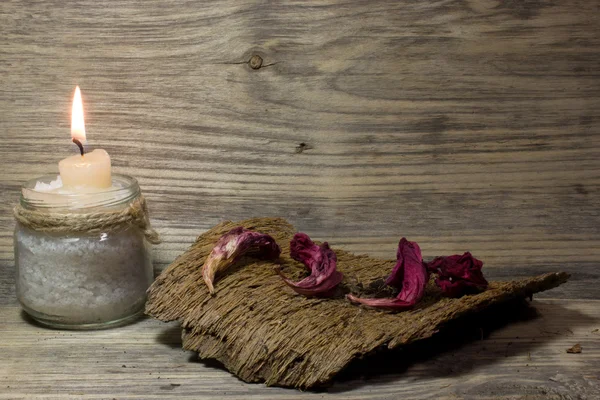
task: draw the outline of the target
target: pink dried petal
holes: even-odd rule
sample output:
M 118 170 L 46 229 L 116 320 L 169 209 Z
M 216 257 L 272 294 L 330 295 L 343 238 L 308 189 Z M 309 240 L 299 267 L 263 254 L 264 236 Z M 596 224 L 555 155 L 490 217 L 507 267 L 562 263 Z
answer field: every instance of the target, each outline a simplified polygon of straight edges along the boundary
M 340 272 L 336 270 L 337 258 L 334 252 L 329 247 L 328 243 L 326 242 L 319 246 L 312 241 L 309 236 L 303 233 L 297 233 L 290 243 L 290 254 L 292 258 L 304 264 L 306 268 L 310 271 L 310 275 L 298 282 L 294 282 L 289 279 L 278 269 L 277 271 L 285 283 L 295 291 L 300 294 L 307 296 L 317 296 L 326 297 L 332 294 L 335 287 L 342 281 L 343 276 Z
M 310 297 L 318 296 L 323 297 L 327 297 L 333 294 L 333 289 L 343 280 L 343 276 L 339 271 L 335 271 L 329 279 L 323 280 L 320 284 L 316 283 L 316 279 L 314 276 L 310 276 L 298 282 L 294 282 L 285 276 L 279 268 L 277 271 L 287 285 L 291 287 L 296 292 L 305 296 Z
M 482 273 L 483 262 L 472 256 L 470 252 L 466 252 L 462 255 L 454 255 L 446 257 L 438 257 L 426 264 L 427 269 L 433 273 L 437 273 L 436 284 L 441 288 L 445 295 L 452 297 L 458 297 L 466 293 L 483 290 L 487 289 L 488 283 Z
M 253 248 L 257 250 L 253 255 L 262 259 L 275 259 L 280 256 L 281 251 L 274 239 L 269 235 L 249 230 L 242 227 L 237 227 L 224 234 L 218 241 L 207 258 L 202 268 L 203 279 L 208 287 L 211 294 L 215 291 L 213 285 L 216 275 L 223 272 L 232 265 L 243 255 Z
M 386 281 L 386 284 L 402 289 L 396 298 L 392 299 L 388 298 L 361 298 L 351 295 L 347 295 L 348 299 L 354 302 L 363 304 L 371 307 L 398 310 L 403 310 L 411 308 L 418 303 L 424 295 L 426 286 L 429 278 L 429 274 L 423 263 L 422 259 L 421 250 L 416 242 L 409 242 L 406 238 L 402 238 L 399 243 L 397 254 L 397 262 L 391 274 Z
M 359 298 L 349 293 L 346 297 L 352 302 L 362 304 L 370 307 L 384 309 L 395 310 L 399 311 L 402 310 L 406 310 L 412 308 L 415 304 L 401 300 L 397 298 Z

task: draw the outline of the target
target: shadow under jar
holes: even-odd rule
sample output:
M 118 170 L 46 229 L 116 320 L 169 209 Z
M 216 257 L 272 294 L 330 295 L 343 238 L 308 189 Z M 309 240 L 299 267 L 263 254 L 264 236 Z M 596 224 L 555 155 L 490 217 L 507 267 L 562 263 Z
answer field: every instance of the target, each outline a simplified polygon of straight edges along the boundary
M 146 291 L 153 279 L 153 273 L 150 246 L 145 235 L 144 224 L 126 223 L 108 224 L 106 230 L 101 223 L 83 228 L 75 222 L 73 228 L 49 229 L 45 226 L 21 222 L 17 219 L 14 237 L 17 297 L 24 310 L 37 321 L 47 326 L 66 329 L 96 329 L 122 325 L 136 318 L 142 313 L 146 297 Z M 118 214 L 127 216 L 133 205 L 138 205 L 137 211 L 141 211 L 149 229 L 147 213 L 138 183 L 133 177 L 114 174 L 112 188 L 92 193 L 66 193 L 34 190 L 37 182 L 49 183 L 56 176 L 48 176 L 29 181 L 23 186 L 20 201 L 21 209 L 41 220 L 67 216 L 72 221 L 91 221 L 92 217 L 111 218 Z

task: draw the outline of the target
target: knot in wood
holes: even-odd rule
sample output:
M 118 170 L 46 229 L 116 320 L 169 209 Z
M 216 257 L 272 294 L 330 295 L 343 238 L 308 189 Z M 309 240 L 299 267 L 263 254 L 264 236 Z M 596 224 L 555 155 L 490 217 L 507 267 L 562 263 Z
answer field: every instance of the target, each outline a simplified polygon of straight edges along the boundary
M 261 56 L 255 54 L 255 55 L 252 56 L 248 62 L 249 66 L 253 69 L 258 69 L 262 66 L 263 60 Z

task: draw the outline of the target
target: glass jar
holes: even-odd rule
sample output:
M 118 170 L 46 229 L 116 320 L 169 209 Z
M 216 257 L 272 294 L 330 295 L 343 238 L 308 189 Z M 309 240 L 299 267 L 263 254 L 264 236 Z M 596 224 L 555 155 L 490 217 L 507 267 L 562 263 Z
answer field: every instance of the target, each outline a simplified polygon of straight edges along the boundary
M 94 233 L 75 231 L 50 232 L 43 229 L 36 229 L 17 222 L 14 235 L 14 245 L 17 297 L 24 310 L 37 321 L 49 327 L 72 329 L 94 329 L 122 325 L 134 319 L 142 313 L 146 298 L 146 291 L 153 279 L 153 273 L 150 246 L 141 228 L 131 224 Z M 123 175 L 113 174 L 113 186 L 109 189 L 91 193 L 52 192 L 36 190 L 36 183 L 41 182 L 47 184 L 57 176 L 46 176 L 26 182 L 22 188 L 20 203 L 24 210 L 39 212 L 44 216 L 118 212 L 124 210 L 142 194 L 135 178 Z

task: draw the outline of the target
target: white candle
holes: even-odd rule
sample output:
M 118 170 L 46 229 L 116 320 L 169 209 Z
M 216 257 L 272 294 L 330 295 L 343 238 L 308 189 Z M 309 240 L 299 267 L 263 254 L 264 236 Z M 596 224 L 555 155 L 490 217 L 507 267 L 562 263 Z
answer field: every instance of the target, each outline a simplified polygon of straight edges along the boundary
M 108 188 L 112 186 L 111 173 L 111 162 L 108 153 L 102 149 L 97 149 L 84 155 L 76 155 L 65 158 L 59 162 L 59 170 L 64 188 L 71 188 L 76 191 L 86 188 Z
M 105 150 L 97 149 L 89 153 L 71 156 L 64 159 L 59 162 L 59 170 L 63 187 L 70 189 L 76 192 L 83 192 L 93 189 L 99 189 L 110 188 L 112 184 L 111 173 L 111 162 L 108 154 Z M 82 147 L 86 142 L 86 137 L 81 94 L 79 87 L 77 85 L 75 93 L 72 110 L 71 135 L 74 141 L 80 142 Z

